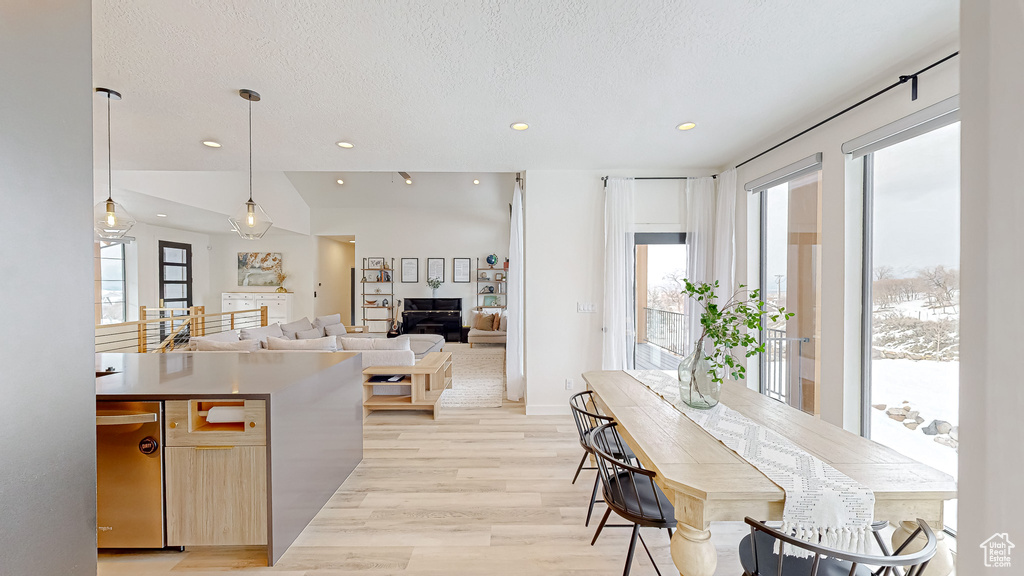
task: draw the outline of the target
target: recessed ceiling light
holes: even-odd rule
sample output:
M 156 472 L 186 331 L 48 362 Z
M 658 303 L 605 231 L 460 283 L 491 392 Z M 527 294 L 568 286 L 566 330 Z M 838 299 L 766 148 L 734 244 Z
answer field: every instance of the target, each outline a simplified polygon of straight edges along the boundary
M 161 218 L 165 218 L 168 216 L 165 214 L 161 213 L 157 213 L 156 216 Z
M 527 123 L 521 122 L 512 123 L 510 127 L 514 130 L 521 131 L 527 130 L 530 127 Z
M 473 182 L 474 185 L 477 185 L 481 182 L 477 179 L 474 179 Z
M 207 140 L 202 142 L 202 144 L 208 147 L 215 148 L 220 148 L 222 145 L 218 142 L 210 140 Z
M 338 179 L 337 182 L 337 184 L 342 185 L 344 184 L 344 181 L 342 179 Z
M 336 143 L 339 147 L 349 149 L 354 148 L 354 145 L 348 142 L 342 141 L 340 141 Z
M 696 123 L 692 122 L 684 122 L 686 123 L 679 124 L 676 128 L 679 130 L 684 131 L 692 129 L 696 127 Z

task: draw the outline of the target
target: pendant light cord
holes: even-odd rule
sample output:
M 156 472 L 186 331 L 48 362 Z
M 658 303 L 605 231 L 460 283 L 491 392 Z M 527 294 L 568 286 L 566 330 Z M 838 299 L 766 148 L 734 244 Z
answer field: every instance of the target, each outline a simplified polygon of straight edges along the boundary
M 107 93 L 107 107 L 108 149 L 108 202 L 112 201 L 112 180 L 111 157 L 111 131 L 110 108 L 110 101 L 111 97 L 110 93 Z
M 247 98 L 249 105 L 249 187 L 250 191 L 249 202 L 252 202 L 252 125 L 251 118 L 252 102 L 251 97 Z

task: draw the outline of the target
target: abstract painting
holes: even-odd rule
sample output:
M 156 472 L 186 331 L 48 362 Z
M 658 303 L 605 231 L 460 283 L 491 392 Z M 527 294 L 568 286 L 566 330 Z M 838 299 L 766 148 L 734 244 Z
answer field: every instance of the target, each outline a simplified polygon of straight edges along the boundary
M 286 276 L 283 272 L 283 261 L 281 253 L 241 252 L 238 255 L 238 262 L 237 266 L 239 286 L 281 286 Z

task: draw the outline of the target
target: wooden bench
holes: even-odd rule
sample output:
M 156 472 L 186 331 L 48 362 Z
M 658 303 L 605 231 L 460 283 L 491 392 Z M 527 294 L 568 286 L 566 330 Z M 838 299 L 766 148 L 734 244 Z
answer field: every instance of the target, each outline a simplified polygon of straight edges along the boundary
M 433 352 L 426 355 L 413 366 L 375 366 L 364 369 L 363 396 L 363 419 L 373 410 L 417 410 L 430 411 L 435 419 L 438 415 L 440 398 L 444 390 L 451 386 L 452 378 L 452 361 L 450 352 Z M 373 387 L 381 385 L 391 386 L 398 385 L 410 386 L 410 393 L 401 395 L 373 395 Z M 379 375 L 403 375 L 402 379 L 395 382 L 370 382 L 371 377 Z

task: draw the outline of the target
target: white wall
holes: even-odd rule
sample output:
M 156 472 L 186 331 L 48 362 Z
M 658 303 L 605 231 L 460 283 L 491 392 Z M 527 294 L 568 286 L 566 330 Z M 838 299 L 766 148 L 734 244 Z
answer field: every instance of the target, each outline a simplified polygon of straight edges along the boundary
M 0 0 L 0 73 L 5 89 L 0 92 L 0 193 L 0 259 L 5 269 L 0 278 L 0 316 L 17 333 L 0 348 L 2 412 L 0 420 L 0 572 L 7 574 L 96 574 L 95 434 L 93 331 L 92 135 L 91 4 L 86 0 Z
M 248 198 L 249 172 L 227 171 L 133 171 L 115 170 L 113 176 L 114 193 L 117 200 L 117 190 L 127 190 L 229 216 L 233 215 Z M 283 172 L 253 172 L 253 199 L 264 208 L 273 221 L 276 228 L 302 234 L 310 234 L 310 209 Z M 107 185 L 105 170 L 96 170 L 96 194 L 105 193 Z
M 239 286 L 237 279 L 237 256 L 239 252 L 281 252 L 283 261 L 283 272 L 288 276 L 283 285 L 288 291 L 293 293 L 291 321 L 305 316 L 313 320 L 313 306 L 314 272 L 316 265 L 316 237 L 278 232 L 269 234 L 258 240 L 245 240 L 234 234 L 215 234 L 210 236 L 209 269 L 209 289 L 205 299 L 208 313 L 221 311 L 221 293 L 226 292 L 275 292 L 277 287 Z
M 138 320 L 138 307 L 142 305 L 153 308 L 159 306 L 159 241 L 166 241 L 190 244 L 192 248 L 193 298 L 193 306 L 207 306 L 207 312 L 220 311 L 220 297 L 210 299 L 210 236 L 206 234 L 150 225 L 138 222 L 128 234 L 137 240 L 126 246 L 125 259 L 126 288 L 128 299 L 128 320 Z
M 426 284 L 427 258 L 445 258 L 445 281 L 438 291 L 438 297 L 463 298 L 464 324 L 469 322 L 468 308 L 476 305 L 475 265 L 477 257 L 485 267 L 484 258 L 494 252 L 502 263 L 507 256 L 509 237 L 509 211 L 514 183 L 514 174 L 465 174 L 435 173 L 413 174 L 414 185 L 410 186 L 386 173 L 362 173 L 345 175 L 345 186 L 337 186 L 335 175 L 320 173 L 290 173 L 289 177 L 303 195 L 315 195 L 317 209 L 312 215 L 311 227 L 316 235 L 355 235 L 356 269 L 366 257 L 394 258 L 394 266 L 399 269 L 402 257 L 419 259 L 419 282 L 402 284 L 400 270 L 395 273 L 395 298 L 431 297 L 431 290 Z M 474 270 L 469 283 L 453 283 L 452 278 L 452 258 L 471 258 Z M 370 324 L 372 330 L 382 330 L 385 326 L 382 321 Z M 473 177 L 482 181 L 479 185 L 472 185 Z M 382 311 L 374 311 L 376 317 L 383 317 Z
M 1024 109 L 1020 106 L 1024 87 L 1024 12 L 1020 2 L 978 0 L 961 3 L 963 58 L 962 95 L 961 309 L 960 424 L 959 469 L 958 570 L 960 574 L 1020 574 L 1024 569 L 1024 553 L 1013 553 L 1011 568 L 985 568 L 980 544 L 996 533 L 1007 533 L 1017 547 L 1024 545 L 1019 521 L 1024 515 L 1024 499 L 1021 494 L 1024 454 L 1020 421 L 1024 403 L 1020 361 L 1024 312 L 1018 293 L 1024 279 L 1019 241 L 1020 224 L 1024 219 L 1024 196 L 1020 193 L 1024 174 Z
M 860 382 L 862 190 L 858 184 L 861 162 L 849 160 L 841 151 L 842 143 L 959 93 L 959 61 L 954 59 L 920 76 L 919 100 L 911 102 L 909 85 L 898 88 L 743 166 L 738 171 L 738 186 L 817 152 L 823 153 L 822 196 L 822 281 L 821 418 L 856 432 L 860 426 Z M 769 140 L 736 158 L 734 165 L 787 138 L 895 80 L 899 75 L 918 70 L 957 49 L 950 46 L 919 59 L 892 67 L 845 102 L 825 103 L 814 115 L 780 132 Z M 748 193 L 740 191 L 737 204 L 737 283 L 757 283 L 757 202 Z
M 568 413 L 568 397 L 586 388 L 581 376 L 583 372 L 601 369 L 603 312 L 604 228 L 604 194 L 602 176 L 649 176 L 706 175 L 711 171 L 697 168 L 681 174 L 677 168 L 659 171 L 527 171 L 524 195 L 525 290 L 527 413 L 532 414 Z M 637 231 L 654 232 L 685 232 L 679 181 L 637 181 Z M 577 303 L 593 303 L 596 313 L 577 313 Z M 565 390 L 566 378 L 573 379 L 573 390 Z

